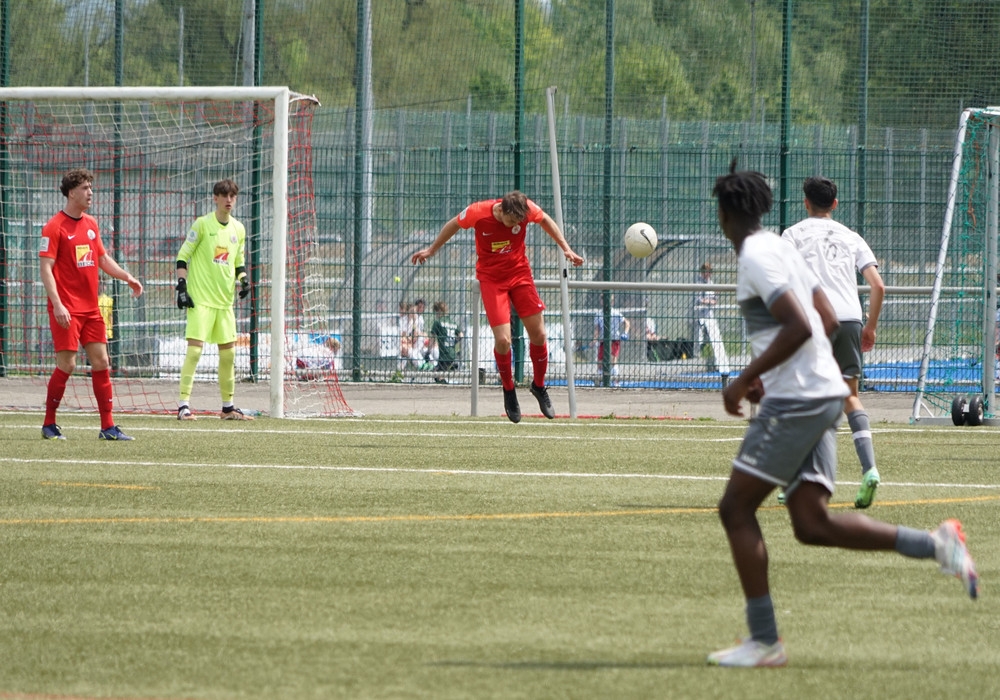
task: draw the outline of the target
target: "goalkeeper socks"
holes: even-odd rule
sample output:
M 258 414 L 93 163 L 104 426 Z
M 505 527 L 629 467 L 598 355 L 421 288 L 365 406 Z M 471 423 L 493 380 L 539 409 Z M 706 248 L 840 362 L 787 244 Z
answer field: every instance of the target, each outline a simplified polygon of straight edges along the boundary
M 219 362 L 218 379 L 223 405 L 232 405 L 235 389 L 235 346 L 224 349 L 220 347 L 219 352 Z
M 55 423 L 56 419 L 56 412 L 64 395 L 66 387 L 70 375 L 56 366 L 53 372 L 48 383 L 45 405 L 45 416 L 43 425 L 47 425 Z
M 501 380 L 502 385 L 505 390 L 509 391 L 515 388 L 512 366 L 512 350 L 508 350 L 506 354 L 502 355 L 494 348 L 494 353 L 496 364 Z
M 862 468 L 862 474 L 866 473 L 876 466 L 869 415 L 865 410 L 857 410 L 852 412 L 847 416 L 854 443 Z
M 112 414 L 113 400 L 113 396 L 112 385 L 110 377 L 110 370 L 106 369 L 101 371 L 92 371 L 91 375 L 94 394 L 96 399 L 101 421 L 101 429 L 106 430 L 114 426 L 114 422 Z
M 537 345 L 529 343 L 529 355 L 532 362 L 534 375 L 533 382 L 537 387 L 545 387 L 545 376 L 547 371 L 548 359 L 548 353 L 547 344 Z
M 202 346 L 189 344 L 185 356 L 181 371 L 180 384 L 180 393 L 179 398 L 182 403 L 188 403 L 192 393 L 195 372 L 202 353 Z

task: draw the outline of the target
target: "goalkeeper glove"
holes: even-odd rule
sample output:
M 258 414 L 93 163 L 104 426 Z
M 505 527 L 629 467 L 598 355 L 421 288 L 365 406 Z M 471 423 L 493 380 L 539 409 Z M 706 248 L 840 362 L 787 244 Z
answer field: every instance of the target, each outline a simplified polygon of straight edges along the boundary
M 250 282 L 247 275 L 244 275 L 239 278 L 240 287 L 239 296 L 240 299 L 244 299 L 250 294 L 251 286 Z
M 194 308 L 194 303 L 187 291 L 186 282 L 186 278 L 179 278 L 175 288 L 177 293 L 176 301 L 178 309 Z

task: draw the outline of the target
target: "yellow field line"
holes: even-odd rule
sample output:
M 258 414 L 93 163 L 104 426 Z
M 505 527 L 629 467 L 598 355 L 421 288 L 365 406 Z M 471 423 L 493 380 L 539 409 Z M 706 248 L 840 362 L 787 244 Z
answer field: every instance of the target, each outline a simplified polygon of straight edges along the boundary
M 486 521 L 508 521 L 537 519 L 623 517 L 637 516 L 716 513 L 716 507 L 690 507 L 686 508 L 654 508 L 595 511 L 545 512 L 477 514 L 427 515 L 412 514 L 379 516 L 204 516 L 182 517 L 125 517 L 103 518 L 16 518 L 0 519 L 0 525 L 163 524 L 194 524 L 198 523 L 227 524 L 306 524 L 310 523 L 329 524 L 423 522 Z M 990 502 L 1000 500 L 1000 495 L 962 498 L 920 499 L 909 501 L 878 501 L 879 508 L 908 506 Z M 837 503 L 829 507 L 838 509 L 853 508 L 853 504 Z M 778 510 L 783 506 L 767 506 L 761 510 Z
M 112 489 L 135 490 L 159 490 L 160 487 L 125 484 L 103 484 L 97 483 L 75 482 L 49 481 L 43 481 L 40 485 L 47 486 L 80 487 L 85 488 L 99 488 Z

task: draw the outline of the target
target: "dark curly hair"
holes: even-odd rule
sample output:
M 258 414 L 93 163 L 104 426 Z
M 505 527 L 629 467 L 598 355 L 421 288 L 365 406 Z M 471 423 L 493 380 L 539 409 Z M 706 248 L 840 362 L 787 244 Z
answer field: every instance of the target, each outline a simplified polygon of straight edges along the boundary
M 755 171 L 736 171 L 737 162 L 735 158 L 731 162 L 729 173 L 717 178 L 712 194 L 718 199 L 719 206 L 723 211 L 749 221 L 760 221 L 765 214 L 770 211 L 773 204 L 773 195 L 764 175 Z

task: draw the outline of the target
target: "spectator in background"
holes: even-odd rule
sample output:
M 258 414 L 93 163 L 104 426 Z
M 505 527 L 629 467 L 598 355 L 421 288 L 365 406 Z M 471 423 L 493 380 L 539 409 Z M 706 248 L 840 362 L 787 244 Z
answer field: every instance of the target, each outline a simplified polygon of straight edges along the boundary
M 630 323 L 620 310 L 613 306 L 614 300 L 613 295 L 610 299 L 611 308 L 610 313 L 610 334 L 611 342 L 609 363 L 610 363 L 610 375 L 618 375 L 617 363 L 621 349 L 621 341 L 627 340 L 630 329 Z M 604 316 L 603 312 L 599 312 L 595 315 L 594 328 L 594 341 L 597 347 L 597 356 L 598 374 L 602 373 L 605 354 L 605 337 Z
M 449 383 L 444 373 L 453 371 L 458 368 L 457 356 L 458 352 L 458 346 L 462 338 L 462 333 L 458 326 L 448 315 L 448 308 L 445 301 L 436 301 L 433 306 L 433 310 L 435 317 L 429 340 L 432 351 L 436 349 L 437 363 L 433 370 L 437 373 L 434 379 L 436 383 L 445 384 Z
M 693 348 L 693 357 L 700 357 L 703 343 L 707 341 L 711 349 L 715 368 L 721 375 L 723 387 L 726 385 L 731 369 L 719 326 L 714 314 L 714 310 L 717 304 L 716 291 L 709 289 L 695 291 L 692 297 L 691 317 Z M 696 283 L 700 284 L 711 285 L 712 268 L 710 263 L 706 262 L 701 265 Z

